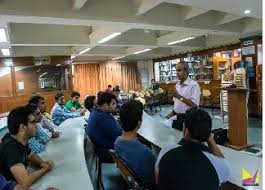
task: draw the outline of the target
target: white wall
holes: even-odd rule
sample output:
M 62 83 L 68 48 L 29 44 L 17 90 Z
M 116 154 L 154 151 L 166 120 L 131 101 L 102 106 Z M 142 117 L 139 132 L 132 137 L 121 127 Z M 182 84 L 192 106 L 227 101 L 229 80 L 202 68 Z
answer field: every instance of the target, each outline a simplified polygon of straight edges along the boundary
M 137 64 L 138 69 L 140 74 L 141 84 L 142 89 L 144 89 L 148 87 L 149 87 L 150 83 L 151 83 L 151 79 L 155 78 L 154 77 L 153 68 L 153 61 L 151 60 L 147 60 L 149 61 L 138 61 Z

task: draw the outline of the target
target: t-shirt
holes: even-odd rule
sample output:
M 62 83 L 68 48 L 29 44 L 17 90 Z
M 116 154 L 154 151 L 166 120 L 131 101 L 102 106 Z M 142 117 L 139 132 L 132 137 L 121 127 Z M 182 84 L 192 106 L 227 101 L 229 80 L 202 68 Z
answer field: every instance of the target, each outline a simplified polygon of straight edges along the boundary
M 7 181 L 1 174 L 0 176 L 0 190 L 13 190 L 15 188 L 16 184 L 14 181 Z
M 73 100 L 70 100 L 66 102 L 65 106 L 68 110 L 72 110 L 71 109 L 73 106 L 77 111 L 80 107 L 81 109 L 81 105 L 78 101 L 77 103 L 72 101 Z
M 29 163 L 28 157 L 31 152 L 31 149 L 26 144 L 25 146 L 12 137 L 8 132 L 4 137 L 3 136 L 2 142 L 0 145 L 0 156 L 1 154 L 0 161 L 0 172 L 7 180 L 11 180 L 15 181 L 15 179 L 10 170 L 11 167 L 16 164 L 20 163 L 24 165 L 27 169 L 27 167 Z
M 155 157 L 151 151 L 146 145 L 142 144 L 137 140 L 124 140 L 122 137 L 118 137 L 115 142 L 114 147 L 114 149 L 118 155 L 122 158 L 135 173 L 140 180 L 141 180 L 147 184 L 154 184 L 154 168 L 156 160 Z
M 122 134 L 122 130 L 120 126 L 120 125 L 111 114 L 112 113 L 104 112 L 96 107 L 90 114 L 87 122 L 87 126 L 85 130 L 87 135 L 89 136 L 92 142 L 95 146 L 97 150 L 99 158 L 104 162 L 109 160 L 111 157 L 108 151 L 109 149 L 113 149 L 114 143 L 117 137 L 121 135 Z

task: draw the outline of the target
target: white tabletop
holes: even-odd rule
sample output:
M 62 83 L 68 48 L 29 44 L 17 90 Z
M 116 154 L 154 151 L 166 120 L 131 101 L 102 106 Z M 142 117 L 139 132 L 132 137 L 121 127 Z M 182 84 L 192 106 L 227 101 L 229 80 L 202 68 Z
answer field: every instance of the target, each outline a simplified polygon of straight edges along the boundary
M 69 119 L 67 120 L 59 126 L 62 132 L 60 137 L 52 140 L 47 144 L 46 151 L 40 154 L 41 158 L 45 160 L 52 160 L 56 163 L 54 169 L 45 175 L 39 180 L 32 185 L 31 189 L 42 190 L 48 187 L 55 187 L 61 190 L 72 190 L 76 189 L 81 190 L 94 190 L 88 171 L 85 159 L 83 142 L 84 138 L 84 130 L 83 126 L 85 122 L 83 117 L 79 117 L 77 118 Z
M 223 146 L 219 146 L 225 157 L 229 162 L 231 166 L 231 175 L 230 182 L 249 190 L 256 190 L 261 189 L 262 185 L 262 180 L 260 175 L 260 186 L 252 186 L 250 187 L 242 186 L 242 175 L 241 171 L 243 167 L 253 175 L 258 169 L 261 175 L 262 163 L 262 159 L 258 157 L 253 156 L 246 153 L 227 148 Z M 140 135 L 153 144 L 159 147 L 159 148 L 163 148 L 168 146 L 175 145 L 180 141 L 183 136 L 183 133 L 175 129 L 166 126 L 145 113 L 144 112 L 143 118 L 142 125 L 138 133 Z

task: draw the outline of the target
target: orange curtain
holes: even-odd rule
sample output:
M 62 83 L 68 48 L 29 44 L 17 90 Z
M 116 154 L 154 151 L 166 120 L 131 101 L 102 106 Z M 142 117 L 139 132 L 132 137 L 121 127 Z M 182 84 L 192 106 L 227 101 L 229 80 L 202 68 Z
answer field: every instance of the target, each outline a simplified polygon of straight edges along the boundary
M 99 77 L 99 65 L 97 64 L 75 64 L 74 66 L 74 70 L 73 75 L 74 73 L 73 84 L 74 90 L 79 92 L 81 95 L 82 100 L 86 95 L 96 95 L 99 90 L 99 85 L 98 81 Z
M 140 80 L 138 68 L 136 63 L 105 63 L 101 64 L 74 64 L 74 77 L 73 82 L 74 86 L 74 90 L 80 92 L 82 98 L 86 95 L 96 95 L 100 91 L 104 91 L 110 83 L 113 86 L 119 85 L 121 89 L 125 91 L 134 90 L 140 90 Z

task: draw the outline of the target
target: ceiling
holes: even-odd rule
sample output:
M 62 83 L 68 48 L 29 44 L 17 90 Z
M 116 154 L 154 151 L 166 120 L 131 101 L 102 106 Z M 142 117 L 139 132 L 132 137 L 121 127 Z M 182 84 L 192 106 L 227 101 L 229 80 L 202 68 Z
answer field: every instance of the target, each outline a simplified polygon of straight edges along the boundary
M 12 57 L 29 56 L 54 56 L 77 55 L 73 60 L 77 62 L 98 62 L 110 60 L 122 56 L 119 61 L 136 60 L 145 60 L 155 58 L 186 52 L 204 49 L 238 42 L 239 38 L 263 32 L 262 31 L 262 0 L 240 0 L 240 4 L 237 0 L 110 0 L 23 0 L 0 0 L 0 28 L 5 28 L 8 34 L 8 38 L 7 42 L 0 42 L 0 48 L 10 48 Z M 114 33 L 121 33 L 118 36 L 104 43 L 97 42 L 107 36 Z M 190 37 L 195 37 L 190 40 L 170 45 L 168 43 L 185 39 Z M 134 53 L 146 49 L 152 49 L 146 52 L 135 55 Z M 79 53 L 88 48 L 91 50 L 79 55 Z M 244 13 L 245 10 L 250 10 L 249 14 Z

